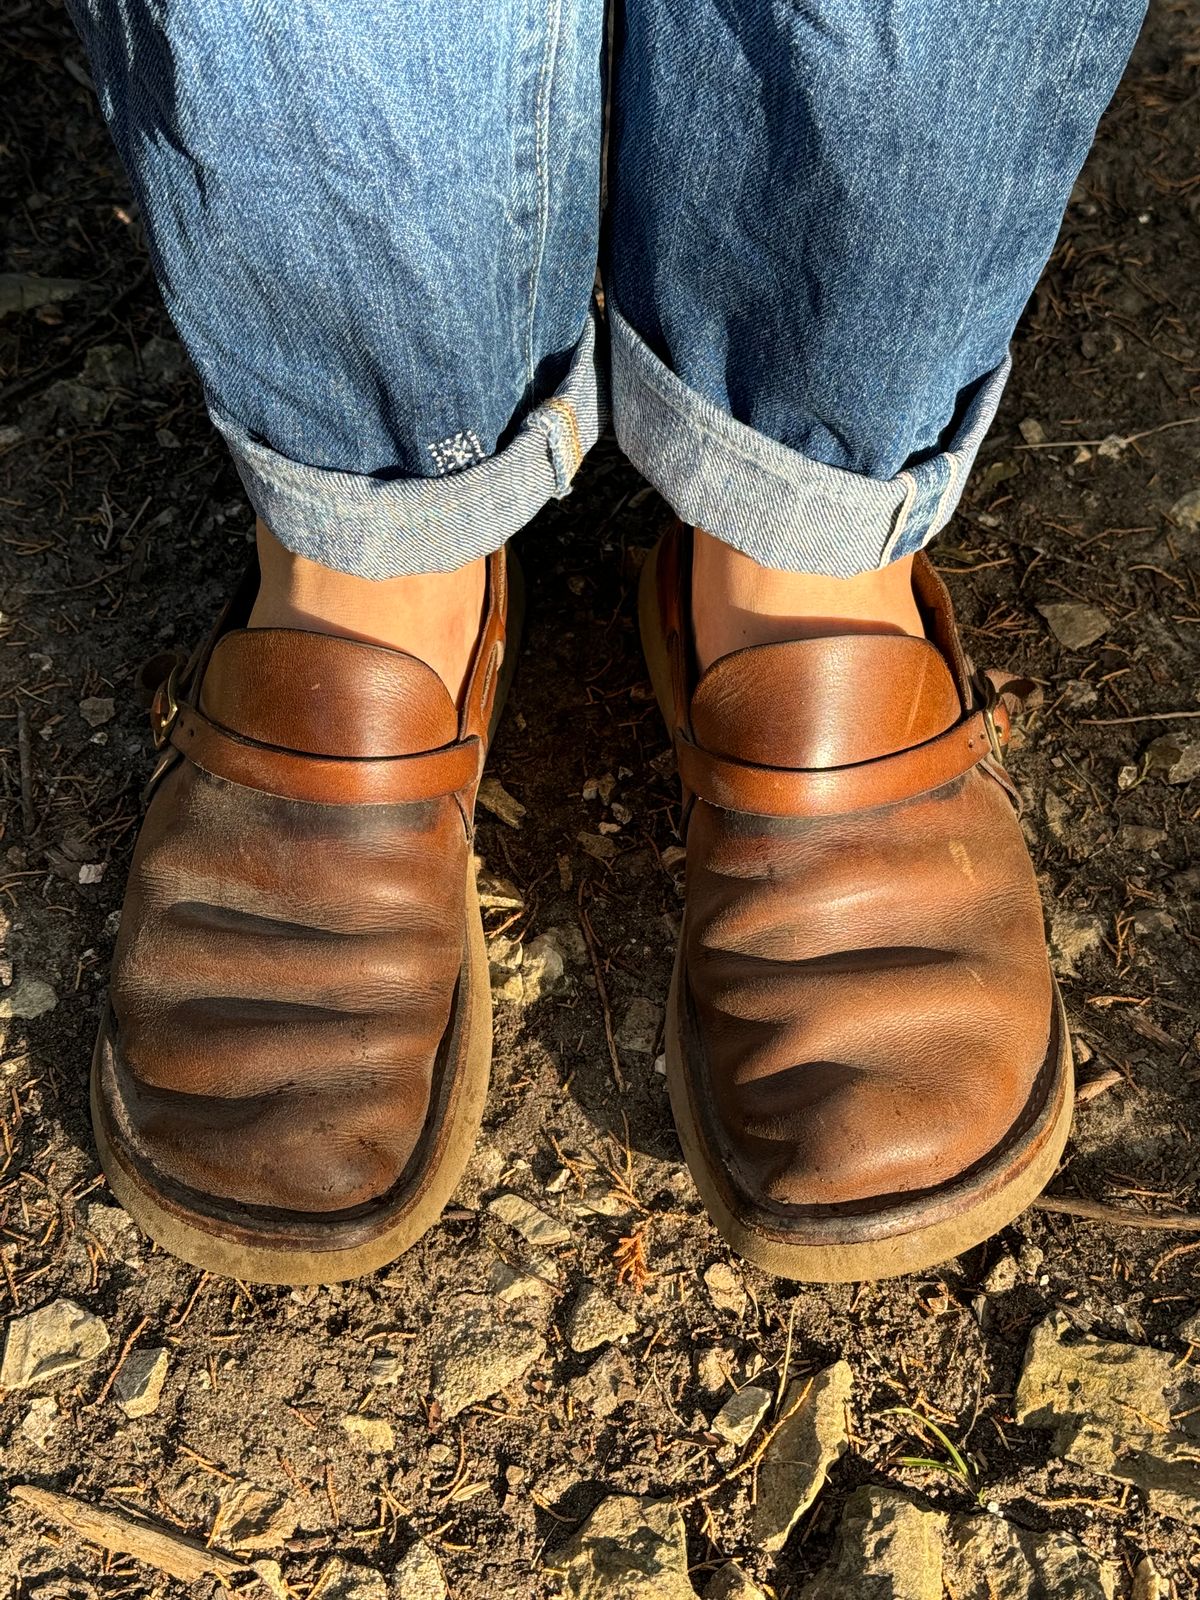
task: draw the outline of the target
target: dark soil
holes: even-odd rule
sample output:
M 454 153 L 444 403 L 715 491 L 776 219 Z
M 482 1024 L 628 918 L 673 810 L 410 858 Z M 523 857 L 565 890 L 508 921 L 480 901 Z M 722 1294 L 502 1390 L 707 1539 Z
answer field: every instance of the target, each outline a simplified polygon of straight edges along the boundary
M 687 1183 L 654 1054 L 622 1052 L 623 1093 L 615 1088 L 591 966 L 574 965 L 570 993 L 529 1006 L 498 1005 L 494 1081 L 481 1153 L 451 1212 L 410 1255 L 370 1280 L 311 1292 L 239 1287 L 144 1248 L 125 1264 L 88 1231 L 88 1207 L 106 1199 L 86 1116 L 87 1067 L 150 749 L 138 673 L 157 652 L 191 643 L 227 594 L 250 537 L 249 509 L 184 364 L 146 267 L 135 211 L 86 84 L 80 49 L 59 6 L 11 8 L 1 95 L 4 271 L 85 280 L 74 298 L 0 322 L 0 574 L 4 825 L 0 908 L 16 976 L 49 980 L 57 1008 L 9 1030 L 0 1085 L 0 1302 L 5 1316 L 69 1294 L 107 1321 L 111 1352 L 55 1390 L 62 1415 L 42 1450 L 21 1431 L 33 1393 L 0 1396 L 3 1473 L 206 1535 L 227 1475 L 294 1495 L 300 1530 L 281 1559 L 300 1594 L 333 1549 L 388 1569 L 418 1531 L 436 1548 L 457 1600 L 551 1594 L 544 1559 L 610 1489 L 681 1498 L 717 1485 L 686 1510 L 697 1579 L 726 1553 L 740 1554 L 786 1598 L 824 1561 L 844 1494 L 866 1479 L 901 1482 L 946 1509 L 973 1503 L 950 1479 L 896 1464 L 916 1441 L 892 1406 L 925 1408 L 972 1459 L 982 1493 L 1022 1526 L 1063 1529 L 1131 1571 L 1150 1552 L 1181 1598 L 1200 1595 L 1195 1530 L 1149 1515 L 1137 1493 L 1053 1460 L 1047 1435 L 1013 1426 L 1011 1404 L 1028 1329 L 1057 1304 L 1083 1329 L 1185 1351 L 1173 1331 L 1200 1303 L 1196 1237 L 1033 1210 L 1002 1236 L 925 1279 L 835 1288 L 789 1286 L 745 1268 L 746 1313 L 716 1311 L 699 1275 L 728 1254 Z M 1084 1076 L 1113 1081 L 1082 1105 L 1055 1193 L 1143 1213 L 1200 1212 L 1200 866 L 1200 789 L 1146 765 L 1144 751 L 1161 734 L 1200 740 L 1200 722 L 1149 717 L 1200 710 L 1200 534 L 1168 514 L 1200 482 L 1199 9 L 1190 1 L 1157 5 L 1071 205 L 1057 250 L 1017 336 L 1014 378 L 959 515 L 937 547 L 977 660 L 1030 675 L 1043 687 L 1013 760 Z M 681 904 L 672 864 L 679 796 L 637 645 L 632 579 L 662 515 L 661 505 L 606 441 L 569 499 L 548 509 L 520 540 L 531 595 L 524 658 L 490 769 L 528 811 L 520 830 L 482 814 L 478 849 L 525 897 L 510 936 L 579 924 L 581 889 L 618 1025 L 635 997 L 663 1003 Z M 812 1514 L 772 1565 L 745 1548 L 746 1482 L 719 1486 L 729 1464 L 706 1429 L 717 1400 L 698 1387 L 696 1360 L 715 1346 L 776 1380 L 792 1325 L 794 1372 L 846 1355 L 856 1375 L 853 1445 Z M 443 1426 L 428 1410 L 428 1335 L 522 1243 L 478 1204 L 504 1185 L 571 1219 L 572 1243 L 555 1252 L 564 1294 L 543 1306 L 549 1350 L 525 1384 Z M 634 1395 L 605 1421 L 568 1398 L 567 1382 L 586 1368 L 560 1331 L 577 1285 L 617 1282 L 616 1250 L 638 1231 L 650 1276 L 641 1295 L 619 1289 L 640 1323 L 627 1349 Z M 60 1535 L 14 1503 L 0 1507 L 0 1595 L 159 1595 L 178 1585 Z M 138 1343 L 170 1345 L 172 1368 L 158 1413 L 132 1423 L 100 1392 L 124 1340 L 144 1324 Z M 338 1423 L 368 1397 L 371 1356 L 386 1345 L 403 1353 L 403 1381 L 372 1393 L 366 1409 L 394 1425 L 396 1452 L 372 1457 Z M 1061 648 L 1037 607 L 1072 598 L 1102 608 L 1110 625 L 1087 651 Z M 1014 1287 L 981 1302 L 980 1281 L 1006 1249 L 1022 1261 Z M 113 698 L 116 715 L 94 729 L 78 710 L 88 697 Z M 592 1215 L 569 1209 L 581 1186 L 603 1196 Z M 609 860 L 590 854 L 580 834 L 613 841 Z M 609 777 L 608 801 L 584 798 L 586 781 Z M 29 733 L 24 797 L 17 712 Z

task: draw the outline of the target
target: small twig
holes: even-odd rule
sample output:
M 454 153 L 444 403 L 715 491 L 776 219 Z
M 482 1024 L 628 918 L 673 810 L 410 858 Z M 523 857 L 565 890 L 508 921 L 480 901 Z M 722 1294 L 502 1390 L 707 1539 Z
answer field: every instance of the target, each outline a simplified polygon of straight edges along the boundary
M 1176 1245 L 1164 1253 L 1154 1264 L 1149 1274 L 1151 1281 L 1157 1280 L 1160 1276 L 1163 1269 L 1173 1260 L 1184 1254 L 1188 1254 L 1200 1248 L 1200 1241 Z
M 771 1443 L 779 1432 L 803 1406 L 809 1397 L 815 1378 L 809 1378 L 802 1391 L 787 1410 L 764 1434 L 753 1450 L 713 1485 L 699 1489 L 691 1494 L 674 1502 L 677 1509 L 681 1509 L 701 1500 L 707 1500 L 727 1484 L 756 1468 Z
M 581 879 L 577 898 L 578 914 L 590 957 L 602 1009 L 604 1030 L 611 1067 L 615 1081 L 620 1092 L 625 1092 L 626 1084 L 621 1068 L 613 1030 L 611 1008 L 601 963 L 595 938 L 583 900 L 587 879 Z
M 1082 725 L 1101 726 L 1127 725 L 1145 722 L 1167 721 L 1200 718 L 1200 709 L 1141 714 L 1107 718 L 1083 718 L 1078 720 Z
M 22 821 L 25 834 L 30 837 L 36 829 L 36 814 L 33 801 L 33 762 L 27 712 L 22 700 L 18 696 L 17 709 L 18 749 Z
M 1014 448 L 1021 451 L 1031 451 L 1056 448 L 1097 447 L 1106 443 L 1107 439 L 1083 439 L 1079 440 L 1055 440 L 1016 444 Z M 1191 418 L 1176 419 L 1149 429 L 1143 430 L 1127 435 L 1117 435 L 1116 439 L 1122 447 L 1141 439 L 1172 429 L 1200 423 L 1200 415 Z
M 182 1582 L 192 1582 L 215 1575 L 223 1583 L 250 1570 L 243 1565 L 187 1537 L 118 1512 L 98 1507 L 27 1484 L 14 1484 L 10 1490 L 10 1498 L 25 1503 L 44 1518 L 73 1531 L 87 1541 L 113 1553 L 130 1555 Z
M 1174 1216 L 1137 1212 L 1084 1199 L 1072 1199 L 1043 1195 L 1032 1203 L 1034 1208 L 1094 1221 L 1164 1231 L 1200 1231 L 1200 1216 L 1185 1213 Z
M 790 1366 L 792 1353 L 797 1302 L 793 1300 L 791 1305 L 783 1360 L 781 1368 L 774 1408 L 777 1412 L 782 1403 L 786 1389 Z
M 206 1269 L 201 1274 L 182 1313 L 171 1325 L 175 1329 L 181 1328 L 187 1321 L 196 1303 L 198 1296 L 208 1281 L 209 1274 Z
M 117 1360 L 95 1400 L 84 1409 L 94 1410 L 100 1407 L 106 1399 L 117 1377 L 128 1357 L 136 1340 L 149 1324 L 149 1317 L 144 1317 L 124 1341 Z

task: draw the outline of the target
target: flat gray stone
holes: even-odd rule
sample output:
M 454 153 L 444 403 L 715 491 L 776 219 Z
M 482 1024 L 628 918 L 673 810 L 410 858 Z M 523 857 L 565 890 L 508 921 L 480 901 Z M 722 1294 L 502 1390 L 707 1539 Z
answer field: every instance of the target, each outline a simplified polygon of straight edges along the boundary
M 1172 505 L 1169 514 L 1172 521 L 1181 528 L 1191 532 L 1200 532 L 1200 486 L 1184 494 Z
M 515 1229 L 536 1249 L 547 1249 L 570 1241 L 570 1231 L 566 1224 L 515 1193 L 507 1192 L 495 1197 L 488 1205 L 488 1210 L 499 1219 Z
M 767 1592 L 748 1576 L 742 1567 L 734 1562 L 729 1562 L 717 1570 L 704 1593 L 704 1600 L 768 1600 Z
M 143 370 L 149 383 L 160 386 L 168 386 L 180 381 L 190 371 L 190 364 L 183 346 L 177 341 L 163 338 L 157 335 L 152 337 L 141 346 L 140 353 Z
M 811 1378 L 797 1378 L 788 1386 L 779 1414 L 784 1420 L 765 1451 L 758 1469 L 758 1500 L 751 1514 L 749 1534 L 752 1542 L 771 1553 L 781 1549 L 798 1519 L 807 1511 L 825 1483 L 829 1468 L 847 1448 L 845 1409 L 852 1390 L 852 1373 L 847 1361 L 837 1361 Z
M 18 1390 L 54 1380 L 95 1360 L 110 1346 L 108 1329 L 100 1319 L 73 1301 L 63 1298 L 51 1302 L 24 1316 L 12 1319 L 8 1324 L 3 1360 L 0 1364 L 0 1388 Z
M 946 1591 L 958 1600 L 1084 1600 L 1113 1600 L 1115 1573 L 1067 1535 L 1055 1532 L 1038 1533 L 1017 1527 L 998 1516 L 978 1515 L 953 1519 L 943 1550 L 943 1581 Z
M 548 932 L 534 938 L 526 945 L 501 935 L 490 940 L 487 945 L 491 988 L 494 998 L 522 1005 L 532 1004 L 546 996 L 562 993 L 571 986 L 566 974 L 566 958 L 553 933 Z
M 748 1443 L 770 1408 L 773 1397 L 768 1390 L 748 1383 L 728 1399 L 713 1418 L 711 1430 L 728 1443 L 741 1447 Z
M 1169 1352 L 1077 1334 L 1065 1314 L 1057 1311 L 1035 1326 L 1030 1335 L 1016 1396 L 1015 1415 L 1019 1425 L 1055 1429 L 1055 1448 L 1069 1445 L 1081 1423 L 1099 1424 L 1124 1437 L 1134 1429 L 1138 1438 L 1170 1430 L 1171 1414 L 1165 1391 L 1174 1384 L 1174 1358 Z
M 1018 1263 L 1006 1249 L 987 1272 L 982 1284 L 983 1292 L 988 1295 L 998 1295 L 1010 1291 L 1016 1284 L 1019 1272 Z
M 121 1207 L 96 1201 L 87 1207 L 85 1224 L 87 1232 L 91 1234 L 109 1259 L 130 1266 L 141 1265 L 143 1251 L 142 1238 L 133 1220 Z
M 308 1600 L 388 1600 L 387 1585 L 379 1572 L 363 1563 L 334 1555 L 326 1561 L 308 1595 Z
M 128 1356 L 114 1383 L 114 1393 L 118 1403 L 128 1417 L 137 1418 L 152 1414 L 158 1407 L 164 1382 L 169 1368 L 169 1351 L 164 1347 L 148 1347 L 135 1350 Z
M 500 935 L 487 941 L 487 950 L 491 993 L 494 1000 L 521 1004 L 524 999 L 524 981 L 520 970 L 524 959 L 524 950 L 519 941 Z
M 1200 1450 L 1194 1437 L 1178 1431 L 1143 1435 L 1140 1441 L 1132 1429 L 1123 1437 L 1107 1428 L 1086 1423 L 1079 1426 L 1061 1454 L 1070 1461 L 1139 1489 L 1152 1512 L 1191 1525 L 1200 1525 Z
M 696 1383 L 706 1394 L 719 1394 L 729 1385 L 735 1361 L 734 1352 L 726 1346 L 709 1347 L 697 1354 L 695 1361 Z
M 89 727 L 97 728 L 112 720 L 115 714 L 115 700 L 110 697 L 87 697 L 79 702 L 80 716 Z
M 1109 617 L 1097 607 L 1082 602 L 1069 601 L 1041 603 L 1037 608 L 1046 621 L 1057 640 L 1067 649 L 1078 651 L 1086 649 L 1105 635 L 1111 625 Z
M 612 1496 L 603 1500 L 581 1528 L 547 1563 L 551 1571 L 560 1575 L 564 1594 L 574 1600 L 695 1600 L 695 1592 L 689 1579 L 685 1527 L 681 1514 L 671 1502 L 629 1496 Z
M 44 1450 L 49 1439 L 56 1430 L 61 1418 L 57 1402 L 52 1396 L 43 1396 L 33 1401 L 21 1424 L 21 1434 L 38 1449 Z
M 630 1364 L 620 1350 L 610 1347 L 582 1375 L 570 1381 L 569 1391 L 573 1399 L 584 1406 L 600 1419 L 607 1418 L 622 1405 L 633 1399 L 637 1393 Z
M 536 1257 L 526 1266 L 516 1265 L 497 1259 L 489 1272 L 488 1290 L 500 1302 L 507 1305 L 521 1302 L 553 1299 L 558 1291 L 557 1270 L 552 1258 Z
M 33 977 L 23 976 L 7 989 L 0 992 L 0 1020 L 33 1020 L 53 1010 L 57 1004 L 57 997 L 51 985 L 44 980 Z
M 1076 1335 L 1069 1320 L 1058 1311 L 1037 1325 L 1030 1335 L 1014 1408 L 1018 1424 L 1053 1430 L 1052 1447 L 1056 1454 L 1075 1464 L 1139 1488 L 1154 1512 L 1185 1522 L 1200 1521 L 1200 1452 L 1194 1439 L 1173 1428 L 1171 1391 L 1187 1376 L 1170 1353 L 1145 1346 Z
M 716 1261 L 706 1269 L 703 1276 L 712 1303 L 717 1310 L 728 1312 L 739 1318 L 745 1313 L 749 1298 L 741 1279 L 735 1270 L 725 1261 Z
M 422 1540 L 418 1539 L 405 1554 L 392 1573 L 389 1588 L 390 1600 L 446 1600 L 448 1590 L 437 1559 L 430 1547 Z
M 614 1031 L 614 1038 L 617 1046 L 632 1053 L 648 1055 L 652 1054 L 662 1025 L 663 1008 L 646 998 L 638 996 L 630 1001 Z
M 1123 824 L 1118 832 L 1118 843 L 1128 849 L 1139 851 L 1155 851 L 1169 839 L 1167 830 L 1139 824 Z
M 1174 734 L 1164 734 L 1153 740 L 1143 752 L 1142 761 L 1146 770 L 1159 776 L 1170 785 L 1183 785 L 1200 776 L 1200 740 L 1189 740 Z
M 1079 976 L 1078 963 L 1101 949 L 1106 927 L 1099 917 L 1060 907 L 1051 912 L 1049 927 L 1049 943 L 1056 971 L 1067 976 Z
M 613 1300 L 596 1285 L 588 1285 L 580 1291 L 569 1318 L 567 1330 L 568 1341 L 575 1352 L 584 1353 L 606 1344 L 613 1344 L 636 1331 L 636 1318 Z
M 389 1349 L 380 1349 L 373 1354 L 368 1370 L 368 1380 L 375 1387 L 391 1386 L 399 1382 L 404 1375 L 405 1367 L 403 1356 L 399 1352 Z
M 508 879 L 484 869 L 477 858 L 477 889 L 481 908 L 506 911 L 519 911 L 524 909 L 524 898 L 519 888 Z
M 534 937 L 525 947 L 521 971 L 525 1004 L 531 1004 L 546 996 L 560 994 L 570 987 L 566 974 L 566 954 L 560 946 L 555 934 L 553 930 Z
M 833 1559 L 800 1594 L 799 1600 L 941 1600 L 948 1595 L 957 1600 L 1113 1600 L 1116 1572 L 1064 1533 L 1022 1530 L 998 1516 L 979 1514 L 952 1517 L 920 1507 L 910 1497 L 895 1489 L 866 1486 L 855 1491 L 845 1505 Z
M 432 1396 L 446 1419 L 454 1417 L 469 1406 L 488 1399 L 521 1379 L 546 1351 L 545 1339 L 530 1326 L 516 1321 L 500 1321 L 490 1304 L 457 1316 L 437 1336 L 433 1356 Z
M 1142 1557 L 1135 1568 L 1130 1593 L 1130 1600 L 1168 1600 L 1168 1586 L 1154 1566 L 1151 1557 Z
M 81 374 L 83 383 L 104 390 L 131 388 L 138 382 L 137 367 L 131 352 L 125 345 L 113 344 L 94 344 L 88 351 Z
M 943 1600 L 942 1541 L 947 1519 L 943 1514 L 921 1510 L 906 1496 L 892 1489 L 864 1486 L 855 1491 L 845 1503 L 833 1558 L 800 1593 L 799 1600 Z
M 391 1454 L 395 1448 L 394 1431 L 390 1422 L 381 1417 L 356 1412 L 343 1415 L 339 1425 L 344 1432 L 360 1440 L 363 1447 L 369 1454 Z
M 299 1515 L 290 1497 L 272 1490 L 263 1489 L 246 1480 L 236 1480 L 222 1487 L 218 1496 L 217 1509 L 211 1532 L 211 1543 L 238 1552 L 277 1549 L 295 1534 Z

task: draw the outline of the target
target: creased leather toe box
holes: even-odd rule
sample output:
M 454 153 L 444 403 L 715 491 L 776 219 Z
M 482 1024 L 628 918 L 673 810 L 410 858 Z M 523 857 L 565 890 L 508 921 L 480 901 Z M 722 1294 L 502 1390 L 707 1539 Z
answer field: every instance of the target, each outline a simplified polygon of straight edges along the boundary
M 710 1125 L 734 1183 L 753 1201 L 775 1208 L 847 1205 L 918 1193 L 956 1179 L 998 1150 L 1036 1109 L 1054 1009 L 1039 896 L 1020 830 L 1005 793 L 989 779 L 973 772 L 956 784 L 897 807 L 818 821 L 753 817 L 698 805 L 691 820 L 685 958 L 688 1049 Z
M 295 802 L 226 782 L 186 763 L 171 770 L 155 795 L 135 852 L 112 979 L 113 1039 L 106 1080 L 109 1110 L 131 1152 L 161 1177 L 197 1194 L 243 1206 L 321 1215 L 362 1207 L 386 1194 L 403 1175 L 427 1125 L 434 1077 L 451 1021 L 463 957 L 467 847 L 461 812 L 452 800 L 419 805 L 352 807 Z

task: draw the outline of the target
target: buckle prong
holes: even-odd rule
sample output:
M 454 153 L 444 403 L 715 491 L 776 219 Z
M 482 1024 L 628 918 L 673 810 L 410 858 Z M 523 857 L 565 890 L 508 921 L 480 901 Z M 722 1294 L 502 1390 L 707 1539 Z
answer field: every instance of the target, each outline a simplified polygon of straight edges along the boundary
M 156 749 L 161 749 L 168 740 L 179 714 L 180 706 L 177 695 L 177 666 L 173 666 L 156 696 L 155 712 L 153 730 L 153 738 Z M 159 705 L 160 697 L 162 702 L 161 711 Z
M 986 703 L 981 710 L 992 756 L 998 765 L 1004 767 L 1004 759 L 1003 748 L 994 716 L 994 708 L 992 703 Z

